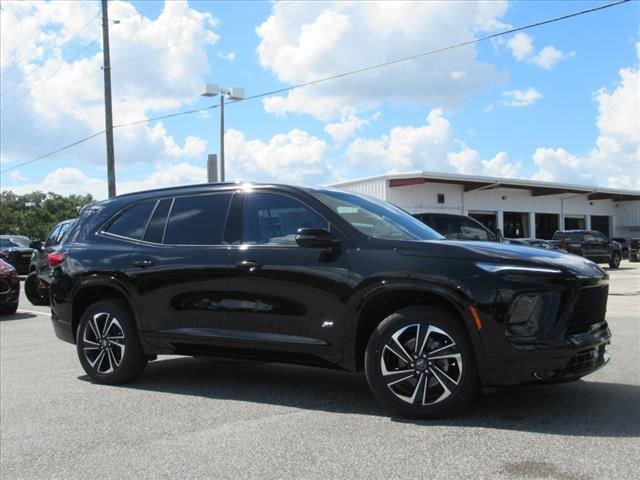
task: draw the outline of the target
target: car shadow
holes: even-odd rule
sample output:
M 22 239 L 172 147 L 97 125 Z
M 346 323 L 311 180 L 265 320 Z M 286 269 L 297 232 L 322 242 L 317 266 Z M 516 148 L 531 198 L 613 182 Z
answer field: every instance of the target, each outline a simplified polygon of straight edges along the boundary
M 37 315 L 32 313 L 18 311 L 17 313 L 10 315 L 0 315 L 0 321 L 5 321 L 22 320 L 30 318 L 34 318 L 38 316 Z
M 391 416 L 373 397 L 363 374 L 300 366 L 215 359 L 198 359 L 179 357 L 157 360 L 151 363 L 141 378 L 120 387 L 142 390 L 218 399 L 261 403 L 337 413 L 383 416 Z M 426 421 L 391 418 L 395 421 L 429 426 L 439 425 L 488 428 L 564 435 L 606 437 L 640 437 L 640 386 L 603 382 L 579 381 L 566 384 L 510 387 L 498 389 L 493 393 L 480 396 L 475 404 L 457 416 L 447 419 Z M 89 377 L 82 375 L 81 380 L 90 381 Z

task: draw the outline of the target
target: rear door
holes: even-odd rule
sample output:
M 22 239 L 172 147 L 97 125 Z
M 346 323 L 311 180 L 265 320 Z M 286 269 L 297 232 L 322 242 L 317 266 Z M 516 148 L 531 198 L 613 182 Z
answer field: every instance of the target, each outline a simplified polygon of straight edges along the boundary
M 259 190 L 243 193 L 246 200 L 243 211 L 240 237 L 231 248 L 231 267 L 233 271 L 230 281 L 228 320 L 231 338 L 244 347 L 272 351 L 276 356 L 297 355 L 310 360 L 318 356 L 335 362 L 341 358 L 341 346 L 346 310 L 343 298 L 347 289 L 348 258 L 346 237 L 302 198 L 286 193 Z M 298 228 L 324 228 L 342 240 L 346 248 L 335 251 L 326 249 L 301 247 L 294 241 Z
M 149 221 L 144 237 L 131 256 L 132 280 L 138 295 L 141 310 L 142 330 L 146 337 L 159 336 L 163 338 L 170 337 L 176 342 L 206 342 L 208 338 L 216 337 L 219 329 L 224 328 L 225 318 L 223 302 L 228 282 L 227 276 L 229 248 L 222 240 L 232 192 L 217 192 L 204 194 L 162 199 L 158 202 Z

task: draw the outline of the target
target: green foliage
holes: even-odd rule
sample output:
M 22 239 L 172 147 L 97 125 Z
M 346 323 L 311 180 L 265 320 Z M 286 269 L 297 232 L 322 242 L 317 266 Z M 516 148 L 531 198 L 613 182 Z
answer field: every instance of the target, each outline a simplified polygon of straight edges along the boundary
M 92 195 L 77 195 L 63 196 L 50 192 L 46 194 L 42 192 L 34 192 L 23 195 L 17 195 L 10 191 L 1 191 L 0 196 L 0 234 L 11 234 L 24 235 L 36 240 L 44 240 L 52 228 L 59 222 L 66 219 L 76 218 L 81 207 L 93 200 Z

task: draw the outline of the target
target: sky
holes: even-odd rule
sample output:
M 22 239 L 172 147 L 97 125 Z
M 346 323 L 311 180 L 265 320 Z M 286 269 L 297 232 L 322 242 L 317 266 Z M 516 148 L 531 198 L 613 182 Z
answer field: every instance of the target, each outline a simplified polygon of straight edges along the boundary
M 390 172 L 428 171 L 486 175 L 634 189 L 640 189 L 640 2 L 635 2 L 350 76 L 225 106 L 227 180 L 322 185 Z M 378 2 L 278 1 L 113 1 L 109 2 L 114 124 L 118 125 L 218 104 L 218 99 L 199 96 L 205 82 L 244 89 L 249 97 L 466 41 L 508 29 L 608 3 L 601 1 Z M 39 190 L 63 194 L 90 193 L 97 198 L 106 198 L 106 147 L 104 134 L 38 161 L 20 165 L 105 129 L 100 4 L 96 1 L 23 2 L 8 0 L 0 2 L 0 189 L 23 193 Z M 214 109 L 115 129 L 115 161 L 118 193 L 206 181 L 206 154 L 219 152 L 219 109 Z

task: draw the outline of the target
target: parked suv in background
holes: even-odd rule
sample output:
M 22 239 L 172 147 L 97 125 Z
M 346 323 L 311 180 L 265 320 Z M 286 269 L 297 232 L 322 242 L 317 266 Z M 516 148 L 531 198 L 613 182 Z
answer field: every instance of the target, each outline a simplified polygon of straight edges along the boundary
M 51 278 L 51 270 L 48 256 L 56 251 L 74 223 L 77 219 L 71 219 L 60 222 L 52 229 L 44 243 L 34 244 L 32 246 L 36 247 L 32 254 L 29 269 L 29 274 L 24 282 L 25 294 L 30 302 L 34 305 L 49 305 L 49 286 Z
M 28 272 L 29 265 L 33 249 L 29 238 L 21 235 L 0 235 L 0 257 L 15 268 L 19 275 L 26 275 Z
M 454 240 L 496 241 L 501 241 L 501 239 L 478 221 L 468 216 L 451 214 L 433 213 L 422 213 L 413 215 L 428 226 L 442 235 L 447 239 Z
M 568 230 L 564 231 L 555 231 L 552 241 L 561 249 L 573 254 L 584 257 L 596 263 L 608 263 L 611 268 L 618 268 L 622 258 L 622 251 L 619 243 L 614 241 L 609 241 L 602 233 L 592 230 Z
M 448 241 L 409 214 L 385 202 L 348 192 L 269 185 L 209 184 L 128 194 L 86 206 L 58 253 L 51 286 L 52 322 L 57 337 L 76 344 L 78 357 L 87 374 L 97 383 L 114 384 L 134 379 L 157 354 L 232 356 L 364 371 L 376 398 L 401 415 L 436 417 L 456 412 L 473 399 L 480 386 L 575 380 L 601 367 L 609 360 L 605 349 L 611 338 L 605 317 L 609 276 L 591 261 L 557 252 L 498 243 Z

